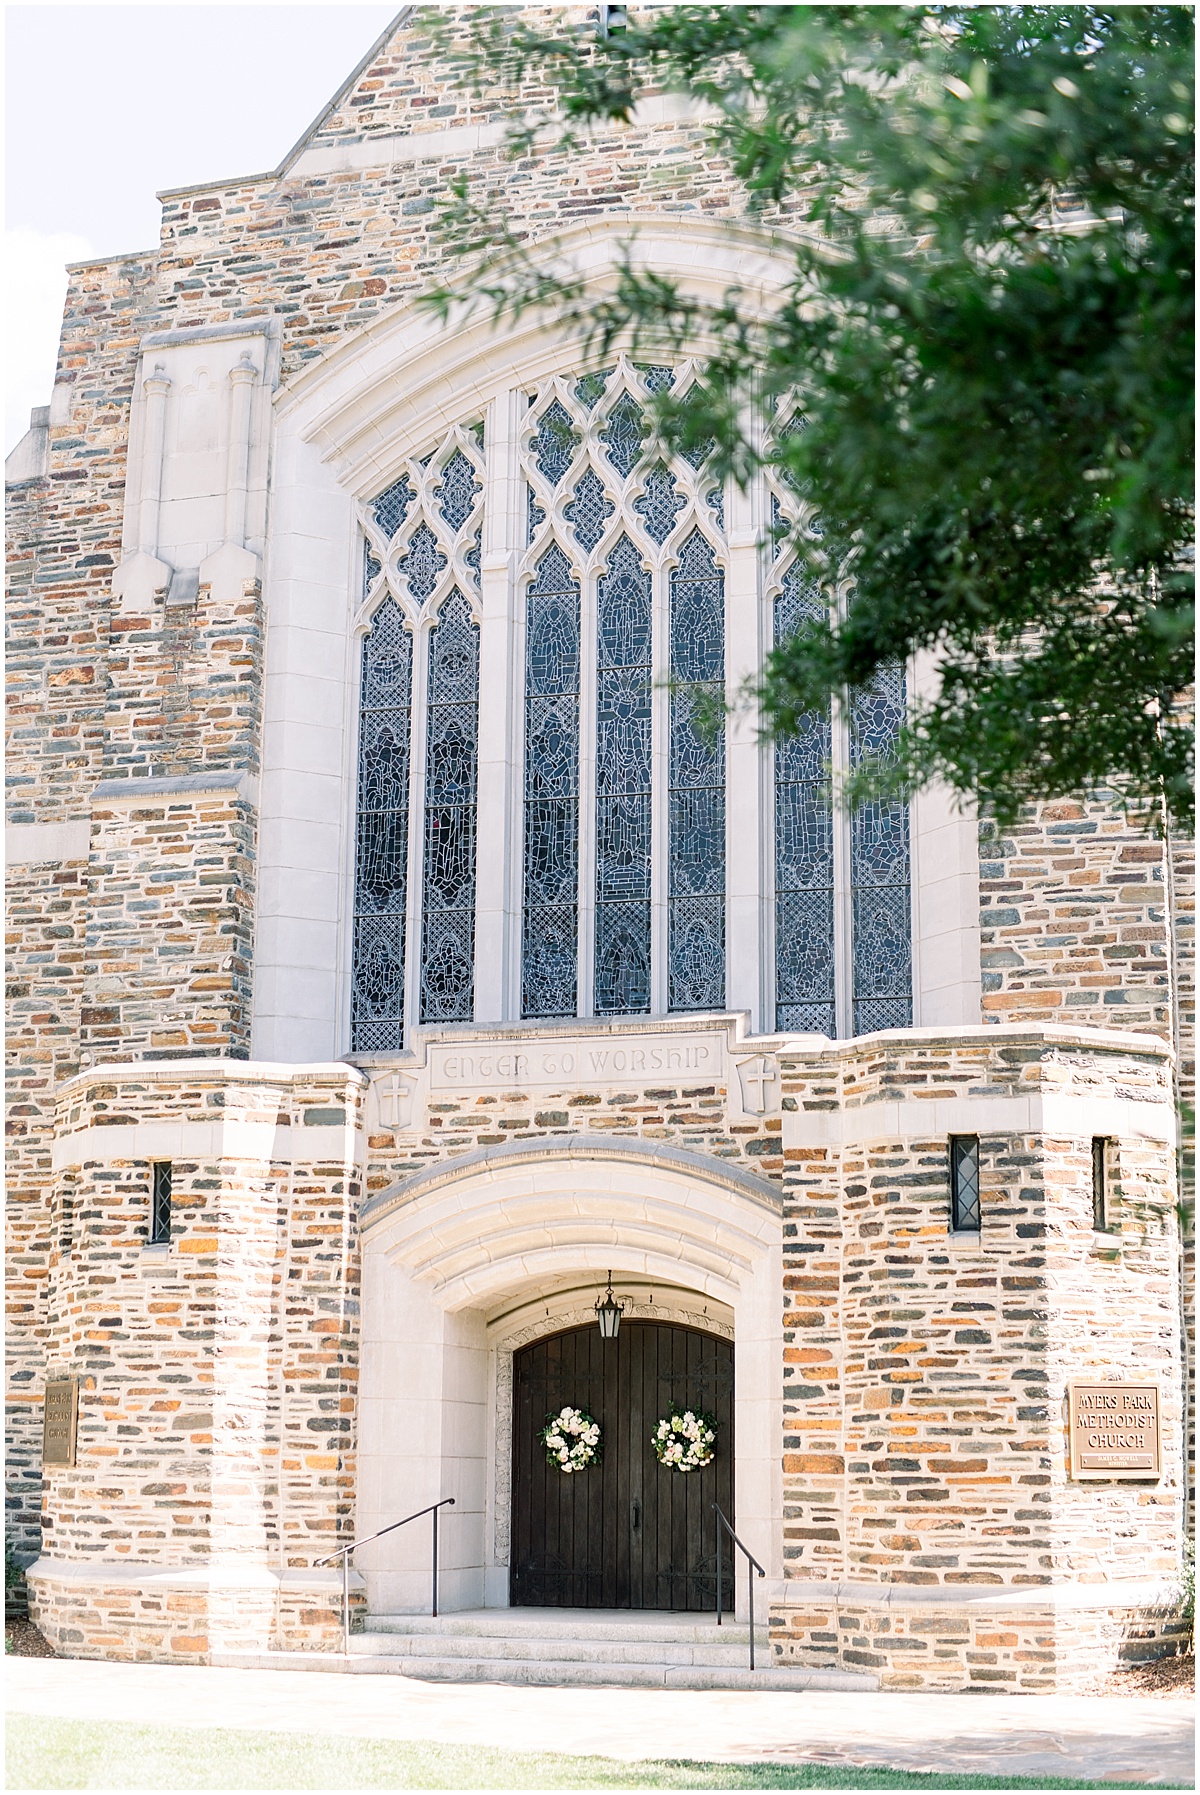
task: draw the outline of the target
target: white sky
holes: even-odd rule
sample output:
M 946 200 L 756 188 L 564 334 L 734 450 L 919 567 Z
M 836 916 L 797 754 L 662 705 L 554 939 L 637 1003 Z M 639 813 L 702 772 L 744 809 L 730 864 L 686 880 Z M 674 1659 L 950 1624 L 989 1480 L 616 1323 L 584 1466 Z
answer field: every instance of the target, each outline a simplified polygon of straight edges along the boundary
M 394 17 L 400 5 L 240 4 L 209 0 L 207 4 L 60 5 L 44 0 L 37 4 L 5 6 L 7 114 L 5 452 L 25 433 L 30 407 L 50 402 L 68 260 L 151 247 L 159 241 L 157 190 L 273 168 Z

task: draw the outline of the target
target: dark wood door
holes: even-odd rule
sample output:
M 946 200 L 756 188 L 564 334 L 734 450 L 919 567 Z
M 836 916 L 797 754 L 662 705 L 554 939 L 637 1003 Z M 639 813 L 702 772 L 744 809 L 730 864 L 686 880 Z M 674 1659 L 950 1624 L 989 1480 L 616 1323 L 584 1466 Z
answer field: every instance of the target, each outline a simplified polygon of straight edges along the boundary
M 689 1327 L 625 1320 L 613 1342 L 602 1339 L 597 1324 L 563 1331 L 514 1354 L 513 1500 L 510 1595 L 513 1605 L 684 1610 L 711 1610 L 715 1605 L 716 1554 L 712 1502 L 718 1502 L 733 1523 L 733 1347 L 725 1341 Z M 675 1406 L 703 1409 L 718 1420 L 716 1460 L 701 1470 L 683 1474 L 660 1466 L 651 1444 L 654 1428 Z M 587 1409 L 600 1423 L 603 1452 L 599 1463 L 569 1475 L 549 1466 L 539 1434 L 548 1417 L 566 1405 Z M 725 1559 L 725 1601 L 732 1601 L 732 1570 Z

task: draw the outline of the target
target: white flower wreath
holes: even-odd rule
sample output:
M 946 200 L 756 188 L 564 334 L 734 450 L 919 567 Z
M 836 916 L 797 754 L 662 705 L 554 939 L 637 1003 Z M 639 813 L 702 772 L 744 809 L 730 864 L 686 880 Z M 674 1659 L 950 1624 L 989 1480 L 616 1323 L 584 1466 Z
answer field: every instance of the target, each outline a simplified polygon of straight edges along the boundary
M 586 1410 L 565 1406 L 557 1415 L 549 1416 L 539 1436 L 546 1449 L 548 1464 L 564 1474 L 570 1474 L 587 1468 L 599 1458 L 601 1433 L 599 1425 Z
M 681 1413 L 675 1412 L 658 1422 L 652 1441 L 657 1457 L 662 1464 L 676 1471 L 684 1473 L 703 1468 L 715 1457 L 717 1422 L 704 1412 L 687 1409 Z

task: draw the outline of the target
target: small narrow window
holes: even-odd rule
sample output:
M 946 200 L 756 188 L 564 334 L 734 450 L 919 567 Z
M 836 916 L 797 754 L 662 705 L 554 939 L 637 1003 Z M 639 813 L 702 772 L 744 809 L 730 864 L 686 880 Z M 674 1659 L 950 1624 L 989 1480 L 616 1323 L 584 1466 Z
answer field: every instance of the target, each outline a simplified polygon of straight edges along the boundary
M 951 1220 L 953 1232 L 980 1232 L 979 1170 L 979 1139 L 974 1136 L 951 1136 L 950 1141 Z
M 172 1162 L 154 1162 L 152 1168 L 152 1203 L 150 1244 L 168 1244 L 171 1237 Z
M 1092 1199 L 1093 1229 L 1098 1232 L 1108 1231 L 1110 1226 L 1108 1209 L 1107 1160 L 1108 1140 L 1104 1137 L 1092 1137 Z
M 599 16 L 600 36 L 607 36 L 628 30 L 628 6 L 612 4 L 601 5 L 598 10 Z

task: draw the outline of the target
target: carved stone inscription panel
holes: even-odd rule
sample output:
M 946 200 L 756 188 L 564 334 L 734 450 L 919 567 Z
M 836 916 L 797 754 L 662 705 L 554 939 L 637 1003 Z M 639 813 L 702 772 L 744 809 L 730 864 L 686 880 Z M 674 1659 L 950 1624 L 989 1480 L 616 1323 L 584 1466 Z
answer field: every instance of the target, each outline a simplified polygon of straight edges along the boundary
M 429 1044 L 429 1086 L 431 1091 L 547 1088 L 560 1089 L 567 1085 L 654 1084 L 682 1078 L 706 1082 L 724 1079 L 726 1070 L 725 1036 L 712 1033 L 647 1034 L 557 1036 L 551 1039 L 496 1040 L 485 1043 Z

